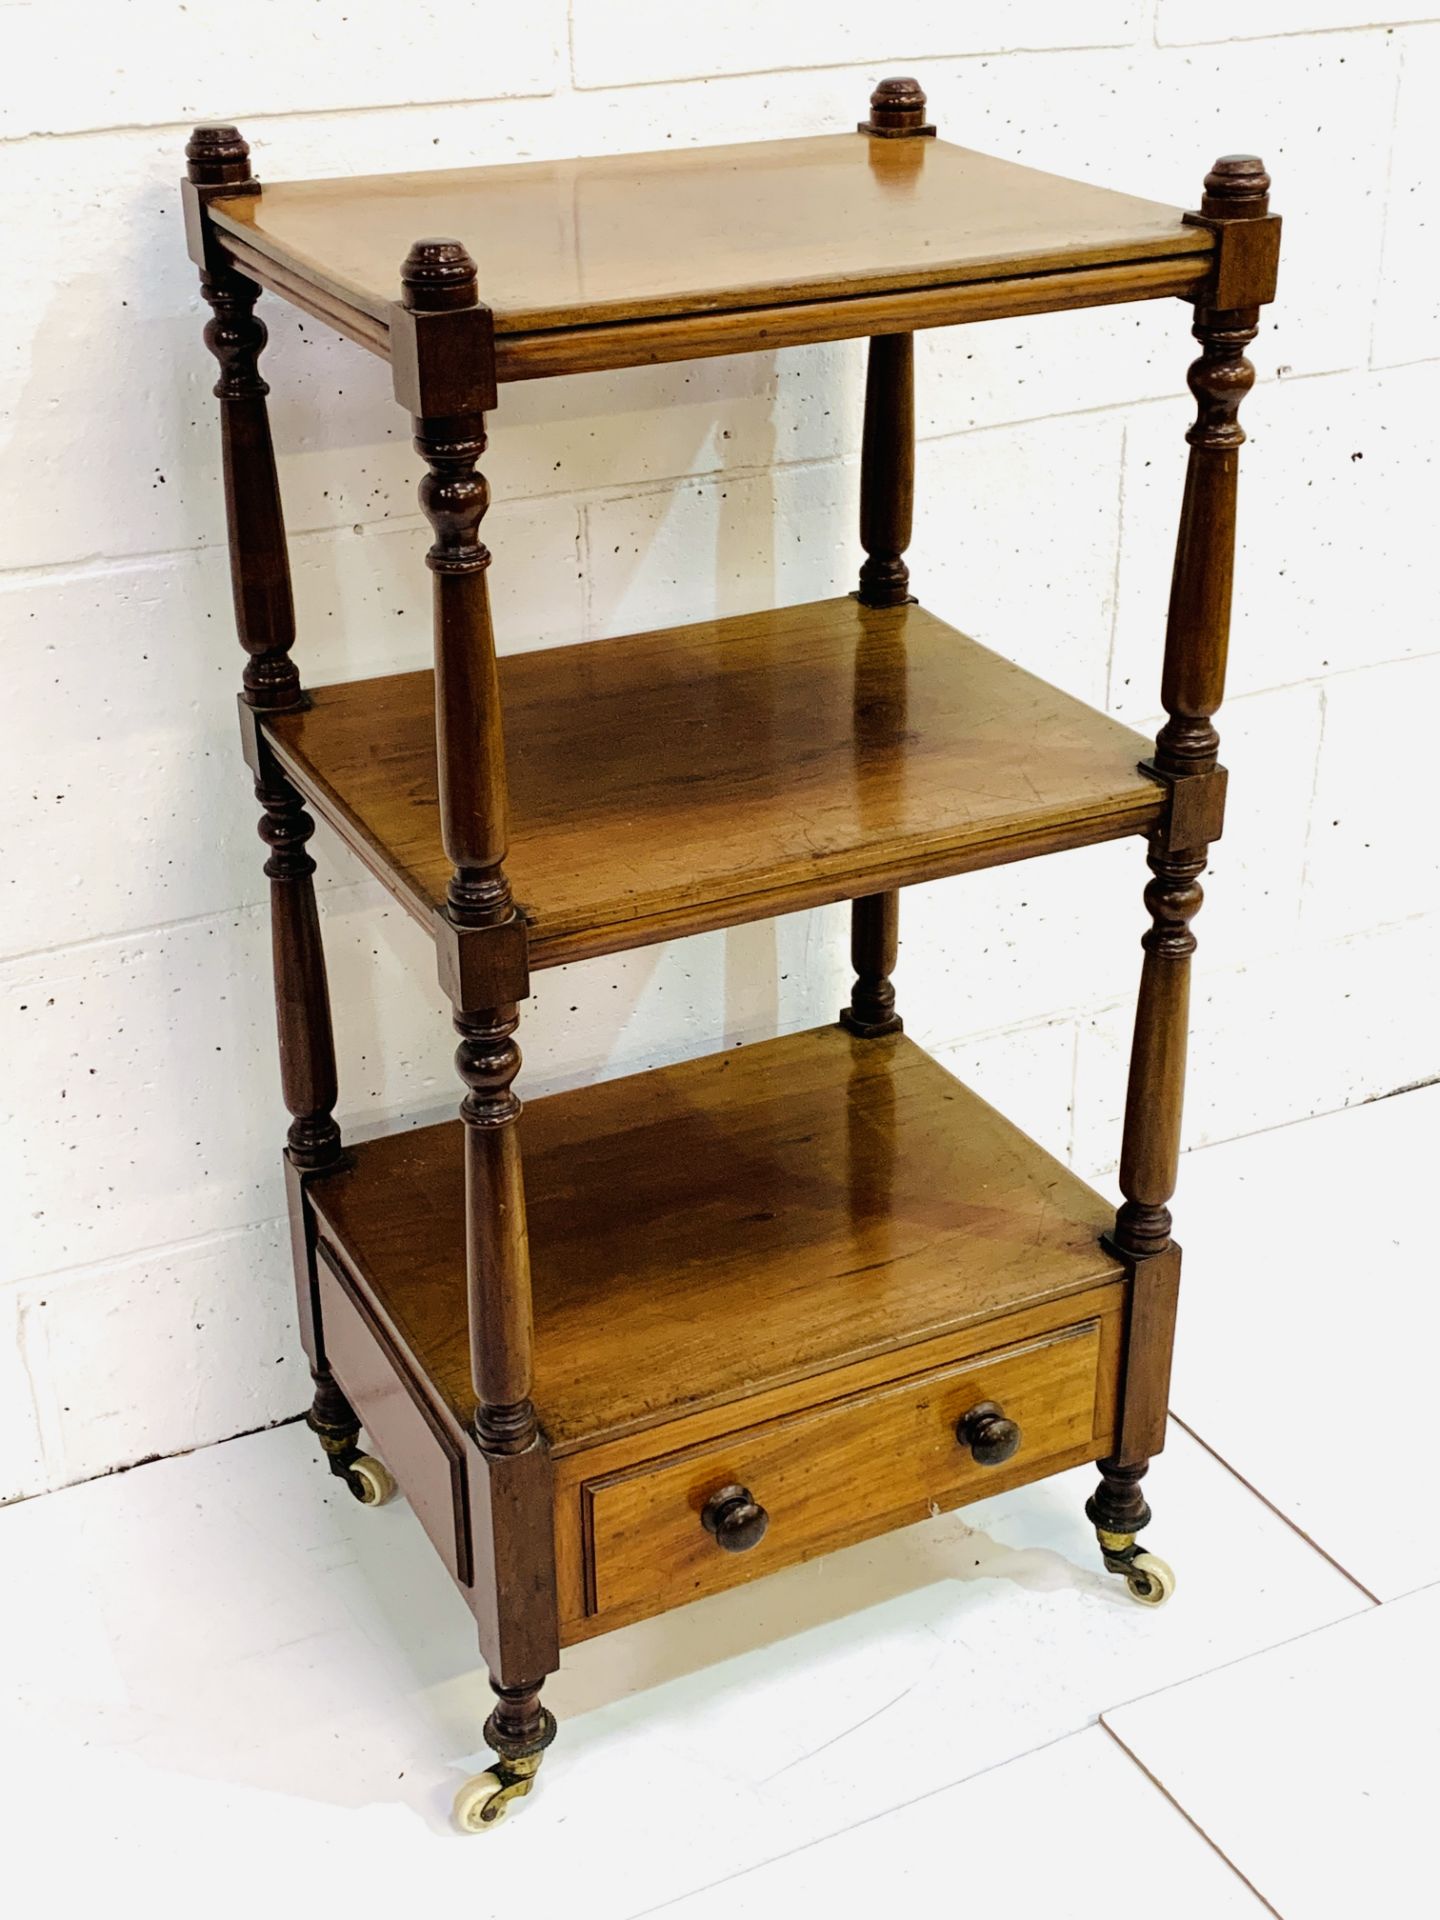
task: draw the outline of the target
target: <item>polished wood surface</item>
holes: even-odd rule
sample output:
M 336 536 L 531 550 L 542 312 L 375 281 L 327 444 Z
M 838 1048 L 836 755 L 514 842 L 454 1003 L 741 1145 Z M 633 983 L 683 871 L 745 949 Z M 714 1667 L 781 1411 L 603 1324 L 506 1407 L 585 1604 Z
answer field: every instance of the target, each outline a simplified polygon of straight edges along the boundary
M 589 1485 L 696 1450 L 713 1450 L 722 1443 L 834 1404 L 874 1398 L 899 1381 L 950 1372 L 963 1363 L 1005 1350 L 1028 1346 L 1093 1322 L 1100 1334 L 1095 1434 L 1063 1456 L 1050 1456 L 1044 1472 L 1060 1471 L 1103 1453 L 1113 1440 L 1128 1295 L 1127 1283 L 1112 1274 L 1099 1284 L 869 1358 L 823 1374 L 767 1388 L 745 1399 L 704 1408 L 667 1423 L 565 1454 L 555 1461 L 555 1539 L 562 1643 L 568 1645 L 645 1617 L 651 1610 L 643 1600 L 599 1614 L 592 1611 L 586 1520 Z M 987 1470 L 983 1491 L 999 1492 L 1029 1477 L 1024 1460 Z
M 1102 1200 L 900 1034 L 865 1042 L 829 1027 L 532 1102 L 522 1116 L 535 1314 L 535 1405 L 557 1455 L 1049 1300 L 1118 1276 L 1123 1264 L 1098 1244 L 1110 1214 Z M 451 1123 L 357 1145 L 350 1163 L 311 1189 L 323 1234 L 335 1237 L 425 1371 L 465 1419 L 472 1403 L 465 1315 L 460 1127 Z
M 1039 171 L 932 139 L 871 139 L 858 133 L 444 171 L 266 185 L 260 196 L 213 200 L 210 217 L 303 281 L 382 319 L 399 292 L 399 266 L 415 238 L 453 235 L 480 263 L 480 296 L 494 312 L 497 335 L 747 307 L 1209 252 L 1214 242 L 1206 230 L 1183 225 L 1181 210 Z
M 399 1358 L 361 1296 L 349 1290 L 341 1269 L 322 1257 L 317 1277 L 327 1356 L 349 1404 L 363 1421 L 370 1445 L 389 1468 L 453 1578 L 463 1586 L 470 1583 L 473 1571 L 468 1522 L 464 1499 L 464 1450 L 430 1407 L 422 1389 L 409 1379 Z
M 512 906 L 503 866 L 509 832 L 500 694 L 488 585 L 491 556 L 479 533 L 491 495 L 477 464 L 487 444 L 484 416 L 477 414 L 414 420 L 414 444 L 428 467 L 418 487 L 419 501 L 435 537 L 425 559 L 432 576 L 436 758 L 441 842 L 451 873 L 447 887 L 447 909 L 460 924 L 485 925 L 507 918 Z M 475 266 L 464 251 L 447 242 L 421 242 L 412 248 L 405 264 L 407 306 L 420 312 L 446 312 L 445 302 L 457 294 L 475 300 Z
M 1198 305 L 1193 330 L 1202 350 L 1187 372 L 1198 412 L 1186 436 L 1189 449 L 1168 610 L 1161 699 L 1167 715 L 1148 768 L 1170 793 L 1166 814 L 1151 833 L 1147 857 L 1152 876 L 1143 896 L 1152 923 L 1141 938 L 1144 955 L 1132 1042 L 1119 1173 L 1122 1200 L 1110 1240 L 1133 1274 L 1131 1319 L 1118 1440 L 1087 1510 L 1103 1537 L 1131 1535 L 1151 1517 L 1139 1487 L 1150 1458 L 1164 1443 L 1180 1266 L 1169 1204 L 1178 1175 L 1188 1041 L 1191 964 L 1197 941 L 1190 924 L 1204 901 L 1200 880 L 1223 821 L 1225 778 L 1213 716 L 1223 700 L 1233 582 L 1239 450 L 1245 439 L 1238 411 L 1256 376 L 1244 352 L 1258 331 L 1259 301 L 1271 298 L 1278 233 L 1269 209 L 1270 177 L 1258 156 L 1222 156 L 1205 178 L 1201 217 L 1226 244 L 1216 274 L 1237 305 Z M 1229 235 L 1259 234 L 1259 245 L 1231 247 Z
M 567 1643 L 987 1492 L 1098 1458 L 1101 1482 L 1089 1505 L 1106 1562 L 1143 1599 L 1164 1596 L 1134 1557 L 1148 1458 L 1162 1445 L 1180 1263 L 1167 1209 L 1178 1160 L 1192 916 L 1226 790 L 1212 718 L 1224 689 L 1244 348 L 1274 288 L 1279 232 L 1259 160 L 1225 156 L 1188 214 L 938 143 L 918 81 L 881 80 L 854 136 L 260 189 L 234 126 L 196 129 L 181 197 L 217 356 L 236 619 L 248 656 L 240 719 L 270 855 L 290 1203 L 303 1337 L 317 1384 L 310 1425 L 344 1478 L 363 1416 L 472 1607 L 498 1704 L 485 1729 L 510 1790 L 524 1790 L 555 1729 L 539 1690 Z M 504 381 L 861 336 L 872 336 L 861 483 L 862 601 L 828 602 L 496 663 L 483 546 L 485 420 Z M 907 604 L 914 418 L 912 329 L 1169 295 L 1194 301 L 1202 355 L 1161 687 L 1168 720 L 1142 769 L 1143 742 Z M 1153 875 L 1115 1220 L 1096 1196 L 893 1030 L 900 885 L 1143 831 Z M 435 532 L 436 671 L 302 695 L 254 302 L 264 286 L 385 357 L 427 468 L 420 499 Z M 846 898 L 852 899 L 856 986 L 842 1025 L 520 1106 L 516 1031 L 531 969 Z M 324 814 L 431 933 L 460 1038 L 461 1120 L 342 1151 L 306 808 Z
M 1024 1347 L 1004 1350 L 729 1436 L 723 1440 L 586 1484 L 585 1497 L 591 1612 L 662 1610 L 896 1526 L 907 1524 L 1049 1471 L 1055 1456 L 1102 1449 L 1113 1409 L 1099 1406 L 1100 1329 L 1092 1320 Z M 1022 1429 L 1022 1442 L 1008 1468 L 982 1466 L 956 1437 L 956 1426 L 977 1403 L 1002 1397 Z M 737 1482 L 768 1520 L 742 1552 L 724 1552 L 702 1517 L 715 1492 Z
M 1173 297 L 1193 298 L 1206 281 L 1207 256 L 1181 255 L 890 291 L 698 314 L 500 336 L 495 343 L 495 376 L 503 382 L 754 352 L 882 334 Z M 378 323 L 349 309 L 338 309 L 328 316 L 336 329 L 368 344 Z M 263 268 L 253 276 L 268 285 Z M 391 351 L 388 332 L 382 352 Z
M 502 383 L 750 352 L 1005 318 L 1175 297 L 1197 298 L 1209 279 L 1210 255 L 1185 254 L 1055 271 L 766 306 L 502 335 L 495 339 L 486 376 Z M 307 283 L 234 234 L 221 235 L 224 255 L 248 277 L 380 357 L 394 359 L 396 308 L 387 321 Z
M 510 885 L 531 926 L 531 965 L 540 967 L 1146 829 L 1164 808 L 1163 790 L 1136 770 L 1145 740 L 990 652 L 916 606 L 869 610 L 846 598 L 507 658 L 500 662 L 511 806 Z M 422 923 L 445 901 L 452 870 L 441 846 L 436 800 L 432 675 L 419 673 L 315 690 L 312 708 L 265 723 L 288 774 Z

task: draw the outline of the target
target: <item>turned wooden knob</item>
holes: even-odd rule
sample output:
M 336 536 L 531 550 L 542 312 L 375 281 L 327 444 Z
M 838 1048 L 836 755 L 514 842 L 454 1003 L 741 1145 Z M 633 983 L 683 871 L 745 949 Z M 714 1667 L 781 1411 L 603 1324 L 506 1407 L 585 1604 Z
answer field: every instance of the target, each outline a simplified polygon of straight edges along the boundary
M 701 1513 L 702 1524 L 714 1535 L 719 1546 L 729 1552 L 744 1552 L 759 1544 L 768 1529 L 769 1517 L 764 1508 L 755 1502 L 747 1487 L 729 1484 L 711 1495 Z
M 1000 1406 L 992 1401 L 985 1401 L 974 1407 L 961 1418 L 956 1427 L 957 1439 L 968 1448 L 975 1462 L 982 1466 L 996 1466 L 1012 1458 L 1019 1448 L 1022 1436 L 1019 1425 L 1005 1416 Z

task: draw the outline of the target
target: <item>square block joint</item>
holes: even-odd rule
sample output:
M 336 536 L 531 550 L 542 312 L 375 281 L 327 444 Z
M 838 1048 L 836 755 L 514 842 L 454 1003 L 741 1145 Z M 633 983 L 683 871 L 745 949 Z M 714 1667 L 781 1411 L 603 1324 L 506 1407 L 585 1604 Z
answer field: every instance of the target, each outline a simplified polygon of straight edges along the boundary
M 191 259 L 202 271 L 215 275 L 228 271 L 238 271 L 217 243 L 215 230 L 205 212 L 210 199 L 259 196 L 262 184 L 256 180 L 212 186 L 199 185 L 186 178 L 180 183 L 187 250 Z
M 440 984 L 456 1009 L 471 1010 L 512 1004 L 529 997 L 528 926 L 518 911 L 505 921 L 490 927 L 469 927 L 456 924 L 445 910 L 439 908 L 432 917 Z
M 1138 770 L 1168 790 L 1169 804 L 1165 814 L 1151 831 L 1151 842 L 1163 853 L 1176 853 L 1209 846 L 1221 838 L 1229 773 L 1222 765 L 1203 773 L 1174 775 L 1159 769 L 1151 759 L 1140 761 Z
M 1194 300 L 1198 308 L 1225 311 L 1265 305 L 1275 300 L 1282 218 L 1271 213 L 1256 219 L 1214 219 L 1196 212 L 1185 212 L 1184 224 L 1210 229 L 1216 241 L 1211 274 Z
M 389 343 L 395 398 L 414 418 L 450 418 L 492 411 L 497 401 L 493 314 L 485 304 L 434 312 L 414 311 L 396 302 L 389 312 Z

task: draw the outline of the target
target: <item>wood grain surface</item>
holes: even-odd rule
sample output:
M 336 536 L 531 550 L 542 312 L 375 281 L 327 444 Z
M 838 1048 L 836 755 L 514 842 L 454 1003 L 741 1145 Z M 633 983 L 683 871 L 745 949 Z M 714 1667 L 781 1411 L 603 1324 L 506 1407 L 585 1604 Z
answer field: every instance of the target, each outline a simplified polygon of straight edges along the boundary
M 530 926 L 532 968 L 554 964 L 1144 830 L 1160 816 L 1164 791 L 1137 771 L 1144 739 L 973 642 L 919 607 L 866 608 L 847 598 L 510 657 L 499 663 L 512 819 L 506 874 Z M 436 801 L 433 675 L 416 673 L 314 690 L 311 709 L 266 720 L 267 734 L 291 779 L 427 928 L 450 883 Z
M 416 238 L 445 234 L 462 242 L 479 263 L 479 296 L 493 311 L 498 336 L 662 316 L 704 313 L 1165 257 L 1205 256 L 1215 244 L 1208 230 L 1182 226 L 1180 210 L 937 141 L 876 141 L 852 134 L 432 172 L 266 185 L 261 195 L 211 200 L 210 217 L 297 281 L 382 320 L 399 291 L 399 266 Z
M 591 1612 L 658 1611 L 1035 1477 L 1058 1456 L 1096 1445 L 1100 1326 L 1093 1320 L 1020 1347 L 1002 1350 L 732 1435 L 720 1441 L 588 1483 L 584 1492 Z M 722 1551 L 701 1523 L 701 1510 L 715 1490 L 740 1482 L 769 1519 L 759 1544 L 734 1554 Z M 970 1408 L 992 1399 L 1021 1426 L 1020 1450 L 1005 1467 L 982 1468 L 956 1437 L 956 1426 Z
M 535 1331 L 534 1403 L 556 1456 L 1118 1279 L 1124 1266 L 1098 1243 L 1110 1217 L 1106 1203 L 902 1035 L 862 1041 L 828 1027 L 532 1102 L 519 1121 L 529 1212 Z M 348 1164 L 310 1189 L 323 1234 L 335 1237 L 392 1326 L 464 1421 L 473 1404 L 466 1339 L 461 1131 L 458 1121 L 356 1145 Z

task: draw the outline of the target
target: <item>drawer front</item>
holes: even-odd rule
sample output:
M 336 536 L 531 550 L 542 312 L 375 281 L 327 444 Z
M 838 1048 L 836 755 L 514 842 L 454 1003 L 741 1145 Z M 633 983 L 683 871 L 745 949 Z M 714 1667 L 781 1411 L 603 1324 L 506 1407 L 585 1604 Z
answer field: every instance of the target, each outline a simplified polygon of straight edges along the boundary
M 1100 1323 L 1093 1320 L 1018 1346 L 973 1358 L 587 1483 L 584 1492 L 589 1611 L 600 1614 L 640 1608 L 653 1613 L 835 1547 L 985 1496 L 1087 1456 L 1094 1440 L 1102 1342 Z M 723 1548 L 701 1519 L 708 1502 L 724 1487 L 744 1487 L 769 1518 L 759 1543 L 734 1553 Z M 956 1435 L 957 1423 L 984 1401 L 993 1401 L 1021 1428 L 1018 1450 L 1001 1465 L 982 1466 Z
M 460 1447 L 416 1389 L 383 1328 L 350 1285 L 322 1241 L 318 1249 L 317 1278 L 324 1347 L 329 1364 L 371 1440 L 375 1452 L 392 1473 L 452 1575 L 464 1587 L 472 1580 L 470 1541 L 464 1498 L 464 1462 Z

